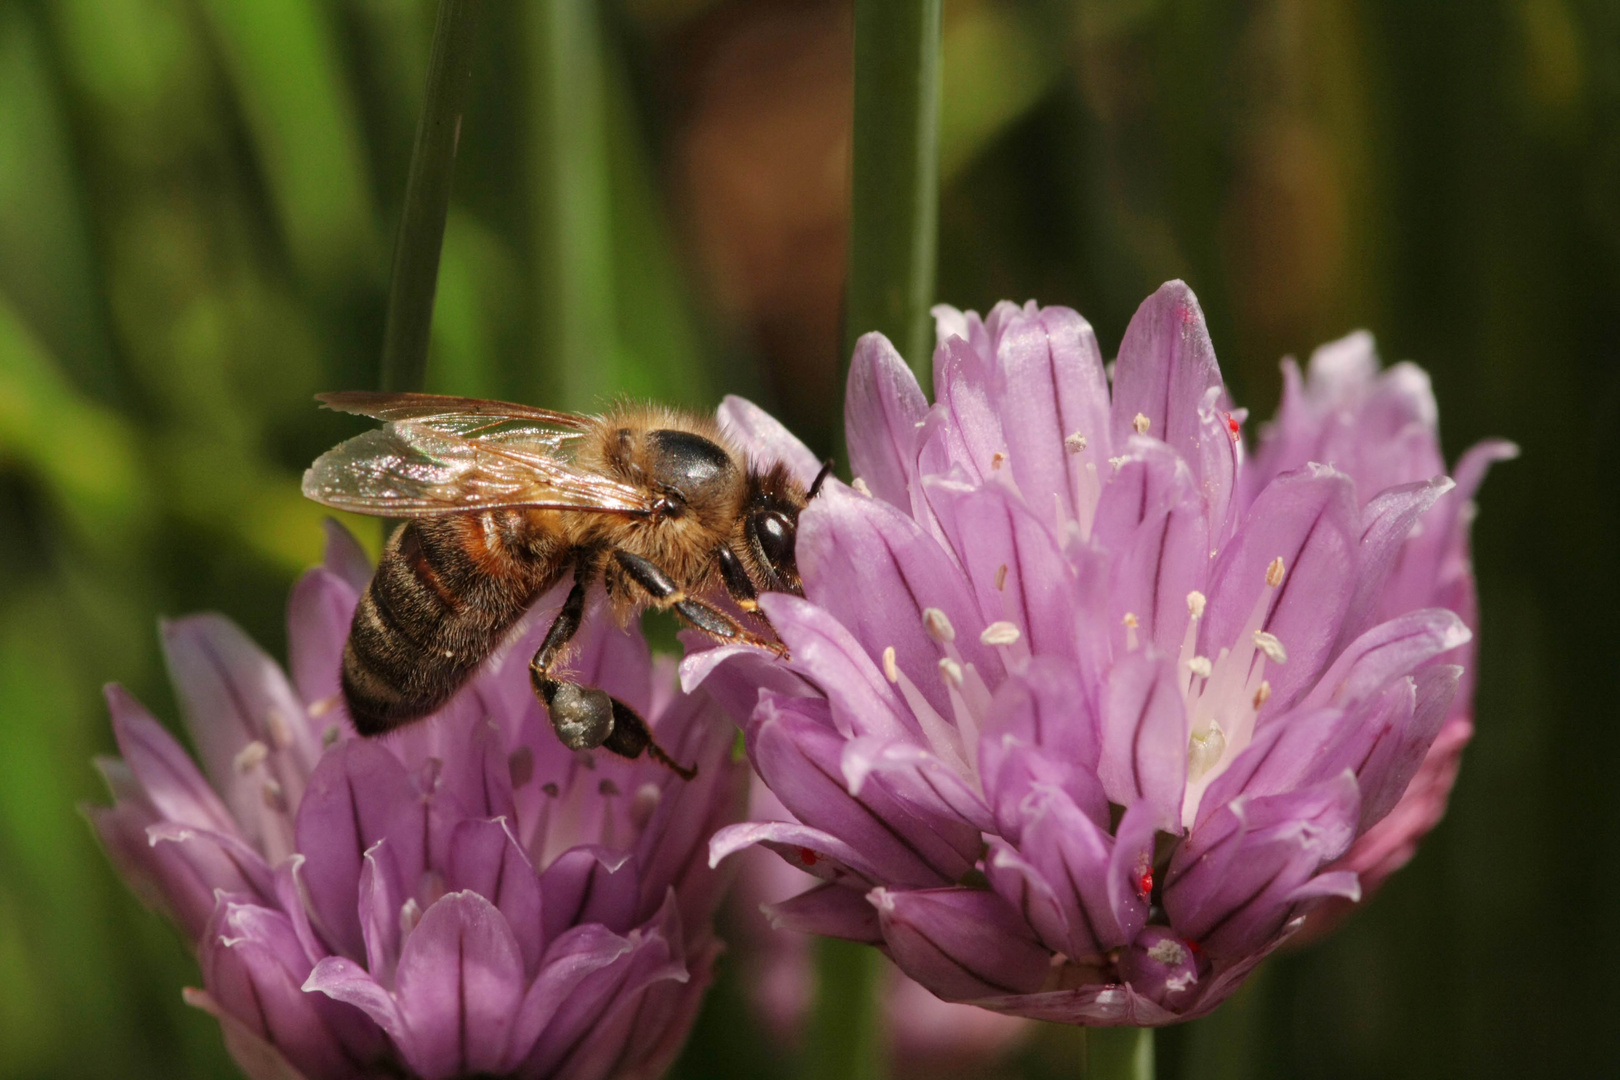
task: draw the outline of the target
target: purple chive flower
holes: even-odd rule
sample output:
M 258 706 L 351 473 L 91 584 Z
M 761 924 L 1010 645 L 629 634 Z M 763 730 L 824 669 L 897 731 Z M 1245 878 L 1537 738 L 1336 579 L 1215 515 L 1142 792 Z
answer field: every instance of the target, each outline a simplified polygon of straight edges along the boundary
M 530 691 L 526 664 L 562 595 L 545 598 L 520 633 L 437 717 L 376 741 L 355 738 L 337 692 L 339 660 L 349 621 L 371 567 L 351 537 L 333 525 L 325 563 L 297 583 L 289 608 L 290 678 L 237 628 L 219 616 L 201 614 L 163 626 L 164 652 L 203 770 L 132 697 L 114 685 L 107 694 L 122 758 L 100 761 L 116 803 L 88 811 L 114 863 L 142 897 L 169 915 L 197 946 L 204 986 L 185 997 L 218 1018 L 233 1058 L 254 1078 L 514 1076 L 533 1077 L 658 1076 L 690 1028 L 718 950 L 711 926 L 720 883 L 702 859 L 704 841 L 740 809 L 745 773 L 730 761 L 731 726 L 706 697 L 676 695 L 670 666 L 654 664 L 640 635 L 615 629 L 603 612 L 587 620 L 574 662 L 577 671 L 648 716 L 664 746 L 700 767 L 692 783 L 653 763 L 565 751 Z
M 1437 817 L 1467 733 L 1474 595 L 1466 550 L 1471 494 L 1506 443 L 1478 446 L 1445 478 L 1427 377 L 1408 364 L 1381 373 L 1365 334 L 1322 348 L 1303 383 L 1291 366 L 1286 402 L 1257 457 L 1248 458 L 1241 412 L 1228 400 L 1197 299 L 1175 281 L 1144 302 L 1126 332 L 1110 380 L 1090 326 L 1071 310 L 999 304 L 986 319 L 940 307 L 932 407 L 888 341 L 871 333 L 856 346 L 845 409 L 854 486 L 831 484 L 802 517 L 797 550 L 807 598 L 770 595 L 762 603 L 793 655 L 786 670 L 728 648 L 689 656 L 682 671 L 746 715 L 749 756 L 792 819 L 730 826 L 713 839 L 711 859 L 758 843 L 823 882 L 773 910 L 775 925 L 874 943 L 935 995 L 1022 1016 L 1097 1025 L 1166 1023 L 1207 1013 L 1325 900 L 1351 901 L 1401 861 Z
M 771 927 L 775 904 L 816 884 L 816 879 L 765 850 L 752 849 L 736 856 L 737 877 L 730 894 L 741 975 L 755 1013 L 772 1037 L 791 1043 L 802 1039 L 814 988 L 811 939 L 802 934 L 774 932 Z M 1034 1027 L 1029 1021 L 939 999 L 892 966 L 886 970 L 881 992 L 885 1038 L 896 1075 L 923 1075 L 943 1067 L 959 1074 L 966 1067 L 987 1066 L 1022 1043 Z M 758 819 L 783 818 L 789 814 L 771 792 L 757 779 L 751 790 L 749 816 Z

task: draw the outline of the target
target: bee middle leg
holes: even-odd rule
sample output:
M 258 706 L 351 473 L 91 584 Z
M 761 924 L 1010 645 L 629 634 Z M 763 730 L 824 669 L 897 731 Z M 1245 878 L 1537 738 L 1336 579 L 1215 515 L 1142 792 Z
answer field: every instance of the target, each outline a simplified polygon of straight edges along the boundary
M 787 654 L 782 643 L 764 638 L 745 627 L 730 615 L 703 601 L 687 595 L 664 571 L 647 559 L 622 549 L 614 549 L 613 557 L 618 565 L 633 581 L 650 595 L 660 608 L 671 608 L 691 626 L 721 641 L 748 644 L 767 649 L 782 657 Z
M 631 707 L 596 688 L 557 678 L 553 669 L 570 640 L 575 636 L 582 622 L 590 575 L 582 566 L 563 605 L 530 665 L 531 686 L 546 706 L 557 737 L 568 749 L 585 750 L 600 747 L 632 760 L 643 752 L 689 781 L 696 776 L 696 768 L 678 764 L 654 740 L 644 720 Z

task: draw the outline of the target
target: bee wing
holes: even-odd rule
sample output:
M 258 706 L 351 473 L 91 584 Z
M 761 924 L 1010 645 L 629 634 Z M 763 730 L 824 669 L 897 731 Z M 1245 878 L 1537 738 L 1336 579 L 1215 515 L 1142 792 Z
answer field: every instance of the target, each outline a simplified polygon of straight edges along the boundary
M 452 425 L 457 428 L 478 420 L 488 423 L 515 421 L 575 431 L 583 430 L 591 423 L 587 417 L 519 404 L 473 398 L 417 393 L 396 393 L 360 391 L 322 393 L 315 396 L 329 409 L 386 421 L 421 420 L 434 426 Z
M 397 420 L 353 438 L 322 455 L 303 476 L 304 496 L 332 508 L 386 517 L 416 517 L 503 507 L 573 509 L 639 515 L 650 514 L 653 500 L 645 491 L 576 467 L 571 452 L 581 433 L 546 430 L 522 424 L 485 433 L 490 417 L 451 413 L 423 419 Z

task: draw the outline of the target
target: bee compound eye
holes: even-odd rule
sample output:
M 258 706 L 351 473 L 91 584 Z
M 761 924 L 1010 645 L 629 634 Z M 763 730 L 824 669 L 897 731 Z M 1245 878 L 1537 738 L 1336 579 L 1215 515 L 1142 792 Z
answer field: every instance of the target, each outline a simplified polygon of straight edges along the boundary
M 753 532 L 762 554 L 768 563 L 777 570 L 792 570 L 794 565 L 795 529 L 793 523 L 784 515 L 776 511 L 755 513 L 753 520 Z

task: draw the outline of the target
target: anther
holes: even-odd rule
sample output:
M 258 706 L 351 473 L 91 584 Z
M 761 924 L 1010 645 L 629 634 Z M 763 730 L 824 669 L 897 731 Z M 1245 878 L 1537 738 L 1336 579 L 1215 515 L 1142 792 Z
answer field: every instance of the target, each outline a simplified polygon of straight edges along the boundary
M 1257 712 L 1269 698 L 1271 693 L 1271 687 L 1268 681 L 1262 680 L 1253 698 L 1253 706 Z
M 963 687 L 964 677 L 963 669 L 959 663 L 947 657 L 939 659 L 938 666 L 940 671 L 945 680 L 953 687 L 959 690 Z
M 315 701 L 307 707 L 308 715 L 313 718 L 321 718 L 335 707 L 339 699 L 339 695 L 335 694 Z
M 279 709 L 272 708 L 267 711 L 265 718 L 265 723 L 272 745 L 278 749 L 285 749 L 292 744 L 292 734 L 286 718 Z
M 886 646 L 882 655 L 882 663 L 885 676 L 890 683 L 897 683 L 899 676 L 896 660 L 896 654 L 893 646 Z
M 336 744 L 341 738 L 341 730 L 336 724 L 332 724 L 323 730 L 321 739 L 323 749 L 328 749 Z
M 850 486 L 860 494 L 869 498 L 872 497 L 872 492 L 862 477 L 855 477 L 852 481 Z
M 988 645 L 1010 645 L 1015 643 L 1021 638 L 1021 633 L 1016 625 L 1007 621 L 996 621 L 987 626 L 980 636 L 981 643 Z
M 1210 658 L 1200 656 L 1195 656 L 1187 662 L 1188 669 L 1195 675 L 1207 679 L 1211 676 L 1213 668 Z
M 947 616 L 939 609 L 930 607 L 925 609 L 923 613 L 923 620 L 926 631 L 932 640 L 941 644 L 954 641 L 955 637 L 954 627 Z
M 1204 594 L 1195 590 L 1188 593 L 1187 602 L 1188 608 L 1191 618 L 1198 619 L 1202 617 L 1206 608 L 1207 600 Z
M 1129 459 L 1126 455 L 1108 458 L 1109 465 L 1117 472 Z
M 994 584 L 997 591 L 1004 591 L 1009 569 L 1006 563 L 998 566 L 995 576 Z
M 558 797 L 560 793 L 560 787 L 554 782 L 548 782 L 542 785 L 541 789 L 544 794 L 549 797 L 554 798 Z
M 422 916 L 422 910 L 414 897 L 405 901 L 400 910 L 399 922 L 402 935 L 409 935 L 419 922 Z
M 1207 732 L 1201 735 L 1195 733 L 1189 740 L 1188 755 L 1188 779 L 1191 783 L 1200 779 L 1219 763 L 1226 748 L 1226 740 L 1224 734 L 1218 725 L 1212 724 Z
M 269 749 L 263 741 L 253 740 L 244 746 L 235 756 L 233 760 L 233 767 L 238 774 L 245 775 L 264 762 L 269 754 Z
M 1272 663 L 1281 664 L 1286 662 L 1286 652 L 1280 640 L 1274 635 L 1264 631 L 1256 630 L 1253 636 L 1254 644 Z
M 1139 625 L 1138 617 L 1133 613 L 1127 611 L 1122 620 L 1122 625 L 1128 629 L 1136 629 Z
M 1285 567 L 1281 556 L 1275 558 L 1268 566 L 1265 579 L 1268 586 L 1275 588 L 1281 584 L 1285 573 Z
M 262 785 L 261 794 L 265 806 L 271 810 L 285 814 L 289 808 L 282 785 L 274 779 L 269 779 Z
M 1066 450 L 1072 454 L 1078 454 L 1084 451 L 1087 447 L 1087 441 L 1085 437 L 1078 432 L 1074 432 L 1065 437 L 1064 441 Z
M 603 778 L 598 785 L 598 790 L 600 795 L 607 798 L 616 797 L 621 794 L 620 790 L 616 784 L 610 778 Z
M 992 470 L 999 470 L 1006 461 L 1006 454 L 1000 451 L 993 452 L 991 460 L 991 466 Z
M 1137 413 L 1132 421 L 1132 425 L 1135 431 L 1140 435 L 1145 435 L 1148 433 L 1151 423 L 1150 419 L 1143 413 Z

